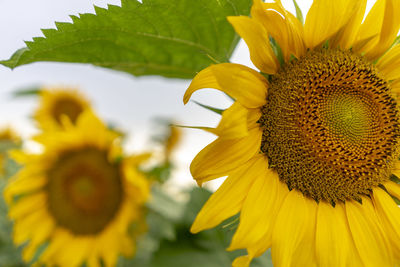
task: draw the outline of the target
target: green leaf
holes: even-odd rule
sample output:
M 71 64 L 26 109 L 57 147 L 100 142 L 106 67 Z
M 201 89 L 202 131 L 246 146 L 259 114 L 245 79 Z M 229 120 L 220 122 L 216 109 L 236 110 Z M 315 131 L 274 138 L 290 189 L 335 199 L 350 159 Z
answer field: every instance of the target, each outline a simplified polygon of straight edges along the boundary
M 281 66 L 284 66 L 285 64 L 285 62 L 282 50 L 278 43 L 277 42 L 274 38 L 270 37 L 270 43 L 275 55 L 276 55 L 279 62 Z
M 304 24 L 304 18 L 302 12 L 297 3 L 296 0 L 293 0 L 294 6 L 295 6 L 296 14 L 297 19 L 303 24 Z
M 202 107 L 209 110 L 214 112 L 220 115 L 222 115 L 223 111 L 225 111 L 224 109 L 220 109 L 213 107 L 211 107 L 211 106 L 200 103 L 194 100 L 191 101 Z
M 189 200 L 185 207 L 183 220 L 183 222 L 186 226 L 190 227 L 202 207 L 212 194 L 210 191 L 204 188 L 197 187 L 193 187 L 191 191 Z
M 152 188 L 152 197 L 147 205 L 149 209 L 153 212 L 157 213 L 166 218 L 172 221 L 178 221 L 182 217 L 183 209 L 184 208 L 182 204 L 173 199 L 164 192 L 162 190 L 159 186 L 154 185 Z
M 171 176 L 172 171 L 174 166 L 169 162 L 165 162 L 165 163 L 158 165 L 149 170 L 144 172 L 148 178 L 149 177 L 157 181 L 162 184 L 163 183 L 165 183 Z
M 19 89 L 12 93 L 13 97 L 19 98 L 21 97 L 25 97 L 38 96 L 40 92 L 42 87 L 38 86 L 30 86 L 32 87 L 28 87 L 20 89 Z
M 192 78 L 197 72 L 214 63 L 228 61 L 239 39 L 232 27 L 226 20 L 226 16 L 237 15 L 248 15 L 252 0 L 176 0 L 172 1 L 158 0 L 143 0 L 143 4 L 136 0 L 122 0 L 121 6 L 108 5 L 108 9 L 95 7 L 96 14 L 82 14 L 78 17 L 71 16 L 73 23 L 62 23 L 56 22 L 57 29 L 48 29 L 42 30 L 45 37 L 37 37 L 26 43 L 27 47 L 19 50 L 8 60 L 0 61 L 4 65 L 11 68 L 39 61 L 46 61 L 88 63 L 130 73 L 137 76 L 144 75 L 161 75 L 166 77 L 185 78 Z

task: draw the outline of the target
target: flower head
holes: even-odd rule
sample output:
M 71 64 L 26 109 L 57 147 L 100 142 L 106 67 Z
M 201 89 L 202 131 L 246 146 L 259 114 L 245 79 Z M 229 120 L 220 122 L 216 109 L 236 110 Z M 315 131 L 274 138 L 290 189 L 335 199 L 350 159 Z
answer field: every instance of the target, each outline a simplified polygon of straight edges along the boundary
M 48 130 L 59 129 L 62 125 L 62 120 L 64 120 L 64 117 L 68 118 L 72 123 L 76 122 L 80 114 L 84 112 L 85 110 L 90 109 L 90 105 L 88 101 L 77 90 L 69 89 L 44 89 L 40 91 L 40 101 L 39 108 L 35 111 L 34 117 L 39 124 L 40 128 L 44 130 Z
M 0 130 L 0 142 L 10 142 L 15 144 L 19 144 L 21 142 L 21 138 L 20 137 L 13 129 L 9 127 L 5 127 Z
M 104 124 L 90 112 L 86 111 L 77 119 L 76 124 L 70 123 L 65 124 L 62 131 L 49 131 L 37 136 L 35 140 L 42 144 L 44 149 L 41 154 L 30 154 L 20 151 L 14 152 L 13 157 L 24 166 L 9 182 L 4 192 L 5 198 L 9 205 L 9 217 L 14 220 L 14 232 L 13 239 L 16 244 L 28 244 L 24 247 L 23 258 L 29 262 L 35 254 L 39 246 L 48 243 L 38 261 L 49 266 L 81 266 L 85 261 L 88 266 L 100 266 L 101 261 L 107 266 L 114 266 L 119 255 L 132 256 L 135 250 L 135 237 L 146 230 L 143 211 L 144 205 L 149 196 L 149 185 L 146 178 L 138 171 L 136 166 L 148 156 L 143 155 L 126 157 L 121 152 L 116 133 L 108 130 Z
M 236 100 L 230 108 L 223 112 L 221 121 L 214 131 L 219 137 L 199 153 L 191 164 L 192 175 L 199 184 L 223 176 L 228 176 L 224 183 L 210 198 L 198 215 L 192 227 L 194 233 L 216 226 L 224 220 L 240 212 L 240 221 L 229 249 L 247 249 L 248 255 L 235 259 L 233 266 L 248 266 L 251 260 L 271 248 L 273 264 L 279 266 L 394 266 L 400 263 L 400 210 L 393 198 L 400 199 L 400 186 L 390 178 L 399 173 L 399 154 L 400 123 L 398 98 L 400 75 L 396 64 L 400 61 L 400 45 L 393 44 L 400 27 L 400 2 L 393 0 L 378 0 L 364 20 L 366 1 L 340 1 L 314 0 L 303 25 L 294 15 L 284 9 L 280 1 L 270 3 L 254 0 L 250 17 L 228 17 L 230 22 L 249 47 L 251 60 L 260 72 L 238 64 L 225 63 L 211 66 L 199 73 L 193 80 L 184 97 L 185 104 L 195 91 L 202 88 L 215 88 L 227 93 Z
M 21 144 L 21 140 L 20 136 L 11 128 L 9 127 L 5 127 L 1 129 L 0 130 L 0 176 L 5 178 L 8 174 L 8 170 L 7 166 L 8 162 L 8 153 L 10 149 L 18 148 Z

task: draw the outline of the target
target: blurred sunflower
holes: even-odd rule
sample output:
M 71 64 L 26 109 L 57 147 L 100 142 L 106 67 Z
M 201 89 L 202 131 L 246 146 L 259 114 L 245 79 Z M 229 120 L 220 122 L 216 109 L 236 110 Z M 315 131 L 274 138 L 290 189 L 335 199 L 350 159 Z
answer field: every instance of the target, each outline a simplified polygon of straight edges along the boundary
M 21 140 L 17 133 L 15 133 L 15 131 L 9 127 L 4 127 L 6 128 L 0 129 L 0 176 L 5 176 L 6 174 L 6 167 L 8 154 L 7 154 L 10 149 L 15 148 L 21 144 Z
M 108 266 L 115 266 L 119 254 L 126 256 L 133 256 L 135 249 L 135 237 L 146 230 L 143 211 L 143 206 L 149 195 L 149 185 L 146 178 L 137 170 L 138 164 L 149 157 L 146 155 L 123 157 L 116 133 L 109 131 L 103 123 L 90 112 L 86 110 L 74 124 L 64 119 L 64 131 L 50 131 L 37 136 L 35 140 L 43 145 L 44 151 L 40 154 L 28 154 L 21 151 L 14 152 L 13 157 L 24 166 L 10 181 L 4 192 L 5 198 L 9 205 L 9 217 L 14 220 L 14 242 L 19 245 L 27 243 L 23 251 L 23 259 L 30 262 L 40 245 L 48 244 L 38 258 L 38 262 L 50 266 L 80 266 L 85 261 L 88 267 L 101 266 L 101 262 Z
M 5 128 L 0 129 L 0 142 L 11 142 L 17 144 L 19 144 L 21 141 L 20 137 L 13 129 L 9 127 L 5 127 Z
M 44 89 L 40 91 L 40 100 L 39 107 L 36 111 L 34 115 L 35 120 L 38 122 L 41 129 L 46 130 L 58 129 L 62 125 L 62 121 L 64 116 L 68 118 L 71 122 L 75 123 L 82 112 L 91 107 L 87 99 L 76 90 L 64 88 L 66 89 L 58 89 Z
M 260 72 L 238 64 L 227 63 L 210 66 L 196 75 L 184 97 L 185 104 L 196 90 L 203 88 L 215 88 L 228 94 L 236 100 L 230 108 L 223 112 L 221 121 L 214 131 L 219 137 L 199 153 L 191 163 L 191 172 L 198 184 L 227 175 L 225 182 L 212 196 L 199 213 L 192 227 L 194 233 L 213 227 L 240 211 L 240 222 L 228 250 L 247 249 L 248 255 L 237 258 L 233 266 L 248 266 L 251 260 L 271 248 L 273 266 L 397 266 L 400 262 L 400 209 L 393 198 L 400 200 L 400 185 L 390 179 L 400 174 L 399 153 L 400 119 L 397 95 L 400 91 L 400 46 L 395 42 L 400 26 L 400 0 L 378 0 L 363 21 L 367 1 L 346 1 L 314 0 L 303 25 L 296 17 L 284 9 L 280 1 L 270 3 L 254 0 L 250 16 L 227 17 L 230 22 L 249 47 L 251 60 Z
M 169 132 L 167 137 L 165 141 L 165 149 L 164 147 L 165 153 L 165 159 L 166 161 L 170 161 L 171 154 L 172 154 L 174 150 L 178 145 L 182 138 L 182 133 L 180 128 L 171 124 L 168 127 Z

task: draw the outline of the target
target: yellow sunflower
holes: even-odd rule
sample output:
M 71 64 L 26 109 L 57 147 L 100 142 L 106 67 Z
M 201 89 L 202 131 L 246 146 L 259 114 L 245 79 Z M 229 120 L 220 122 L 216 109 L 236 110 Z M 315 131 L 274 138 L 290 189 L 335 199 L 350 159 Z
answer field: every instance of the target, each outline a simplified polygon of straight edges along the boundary
M 36 111 L 34 115 L 35 120 L 37 121 L 41 129 L 46 130 L 58 129 L 62 124 L 63 117 L 67 117 L 71 121 L 75 123 L 81 113 L 90 107 L 88 100 L 76 90 L 64 88 L 60 88 L 56 89 L 44 89 L 40 91 L 40 100 L 39 107 Z
M 0 130 L 0 142 L 9 142 L 13 143 L 18 144 L 21 142 L 20 136 L 11 128 L 9 127 L 5 127 Z
M 227 175 L 225 182 L 210 198 L 198 215 L 192 227 L 193 234 L 212 227 L 240 212 L 240 221 L 228 250 L 247 249 L 248 255 L 237 258 L 232 266 L 248 266 L 251 260 L 271 248 L 273 266 L 397 266 L 400 262 L 400 210 L 394 199 L 400 200 L 400 185 L 392 181 L 400 172 L 399 155 L 400 119 L 397 95 L 400 91 L 400 46 L 395 42 L 400 26 L 400 0 L 378 0 L 363 21 L 366 0 L 349 1 L 314 0 L 303 25 L 296 17 L 284 9 L 280 1 L 270 3 L 254 0 L 250 17 L 240 16 L 227 18 L 249 47 L 251 59 L 260 72 L 241 65 L 227 63 L 210 66 L 196 75 L 184 97 L 185 104 L 196 90 L 203 88 L 215 88 L 228 94 L 236 100 L 232 106 L 224 112 L 217 128 L 213 130 L 219 137 L 199 153 L 191 163 L 191 172 L 198 184 Z
M 7 174 L 6 167 L 8 155 L 8 151 L 13 148 L 15 148 L 21 144 L 21 140 L 19 136 L 15 132 L 12 128 L 8 127 L 4 127 L 6 128 L 0 129 L 0 176 L 5 177 Z
M 44 133 L 34 139 L 43 145 L 44 151 L 40 154 L 28 154 L 21 151 L 14 152 L 13 157 L 24 166 L 10 181 L 4 192 L 5 198 L 9 205 L 9 216 L 14 222 L 13 240 L 17 245 L 26 244 L 23 251 L 24 260 L 31 261 L 39 246 L 48 244 L 38 258 L 38 262 L 50 266 L 68 267 L 79 266 L 84 262 L 90 267 L 101 266 L 101 261 L 107 266 L 115 266 L 119 255 L 132 256 L 135 250 L 135 237 L 146 230 L 143 211 L 144 203 L 149 198 L 149 185 L 146 178 L 137 170 L 137 165 L 149 156 L 145 155 L 123 157 L 118 143 L 117 134 L 108 130 L 104 124 L 91 113 L 87 111 L 80 116 L 75 125 L 71 123 L 64 125 L 65 131 L 56 131 Z
M 171 124 L 168 127 L 169 132 L 164 144 L 165 146 L 164 150 L 165 158 L 166 161 L 170 161 L 171 154 L 172 154 L 174 150 L 178 145 L 181 140 L 182 136 L 181 128 L 180 130 L 179 127 L 178 127 Z

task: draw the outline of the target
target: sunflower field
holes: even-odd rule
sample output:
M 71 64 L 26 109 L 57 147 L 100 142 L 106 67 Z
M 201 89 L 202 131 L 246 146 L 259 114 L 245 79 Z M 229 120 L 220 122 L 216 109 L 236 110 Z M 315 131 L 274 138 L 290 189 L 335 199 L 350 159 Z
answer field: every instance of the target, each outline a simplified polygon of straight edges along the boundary
M 80 0 L 60 1 L 38 0 L 32 1 L 0 1 L 0 33 L 3 37 L 0 46 L 0 222 L 0 267 L 274 267 L 394 267 L 400 265 L 400 0 Z

